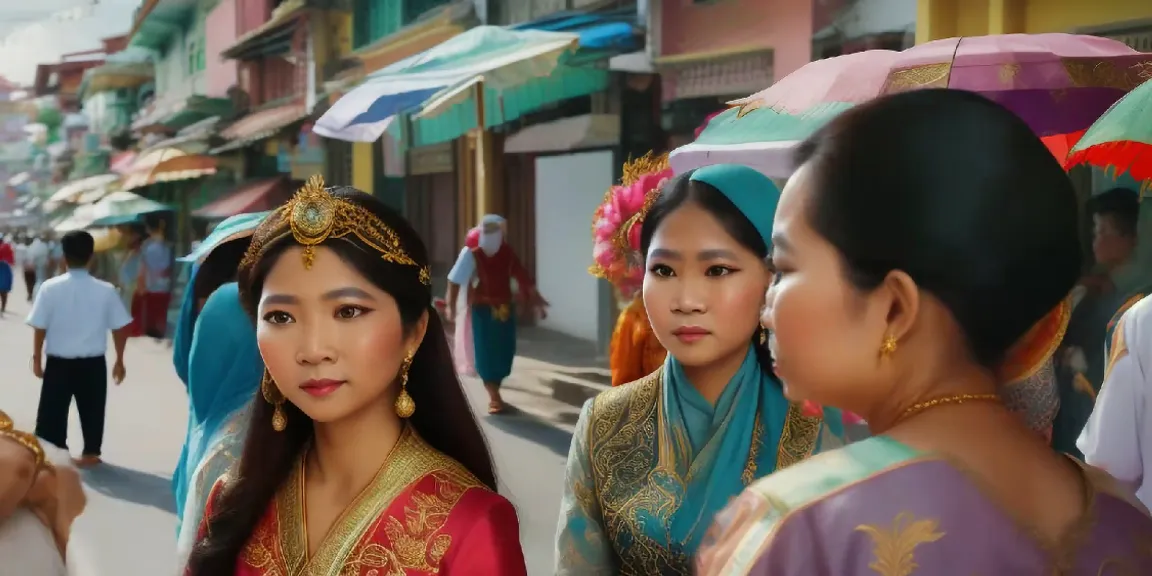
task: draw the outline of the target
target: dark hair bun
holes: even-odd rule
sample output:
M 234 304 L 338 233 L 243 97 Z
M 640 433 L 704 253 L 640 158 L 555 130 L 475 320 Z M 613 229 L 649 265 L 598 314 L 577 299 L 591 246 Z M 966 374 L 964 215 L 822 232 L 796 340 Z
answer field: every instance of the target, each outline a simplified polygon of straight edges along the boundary
M 842 253 L 849 279 L 862 290 L 876 287 L 891 270 L 902 270 L 948 307 L 963 330 L 975 359 L 989 368 L 997 364 L 1016 340 L 1064 298 L 1077 280 L 1081 267 L 1077 198 L 1072 184 L 1055 158 L 1023 121 L 1001 106 L 974 93 L 951 90 L 918 90 L 878 99 L 845 112 L 801 145 L 797 162 L 813 164 L 815 193 L 811 216 L 814 227 Z

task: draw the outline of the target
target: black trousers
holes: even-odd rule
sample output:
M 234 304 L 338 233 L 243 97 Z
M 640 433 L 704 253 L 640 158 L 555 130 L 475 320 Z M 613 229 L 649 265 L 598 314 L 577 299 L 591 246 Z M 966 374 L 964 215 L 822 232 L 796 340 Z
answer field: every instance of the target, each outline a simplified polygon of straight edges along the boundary
M 23 274 L 27 295 L 28 302 L 32 300 L 33 293 L 36 281 L 36 274 L 34 270 L 24 269 Z
M 73 398 L 75 399 L 80 418 L 84 444 L 83 456 L 100 456 L 103 439 L 108 378 L 104 356 L 81 358 L 63 358 L 49 355 L 46 361 L 36 421 L 36 435 L 62 449 L 67 449 L 68 418 Z

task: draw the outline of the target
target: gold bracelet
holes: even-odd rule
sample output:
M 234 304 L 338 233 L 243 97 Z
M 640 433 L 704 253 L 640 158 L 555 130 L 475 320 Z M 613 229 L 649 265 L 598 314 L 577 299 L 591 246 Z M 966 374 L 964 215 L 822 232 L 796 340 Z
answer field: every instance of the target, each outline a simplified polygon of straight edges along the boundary
M 0 438 L 8 437 L 33 453 L 36 470 L 39 470 L 46 465 L 46 458 L 45 453 L 37 437 L 32 434 L 18 430 L 10 429 L 0 429 Z

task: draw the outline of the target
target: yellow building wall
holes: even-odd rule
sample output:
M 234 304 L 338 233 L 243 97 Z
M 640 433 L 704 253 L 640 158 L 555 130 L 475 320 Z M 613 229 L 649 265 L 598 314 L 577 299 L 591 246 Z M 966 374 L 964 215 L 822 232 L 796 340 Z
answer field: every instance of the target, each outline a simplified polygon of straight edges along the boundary
M 374 168 L 373 147 L 372 143 L 362 142 L 357 142 L 352 144 L 352 186 L 360 190 L 370 192 L 374 191 Z
M 970 36 L 1012 33 L 1073 32 L 1078 30 L 1152 18 L 1152 0 L 917 0 L 916 43 L 958 36 Z

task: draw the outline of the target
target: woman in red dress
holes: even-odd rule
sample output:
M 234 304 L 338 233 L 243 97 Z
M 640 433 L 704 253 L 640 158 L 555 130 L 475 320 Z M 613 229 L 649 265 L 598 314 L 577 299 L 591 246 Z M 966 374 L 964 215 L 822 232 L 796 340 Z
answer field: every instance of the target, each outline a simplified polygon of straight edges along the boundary
M 350 188 L 327 189 L 316 175 L 286 205 L 271 213 L 257 229 L 239 272 L 241 300 L 256 322 L 258 343 L 266 368 L 240 461 L 213 488 L 187 572 L 190 576 L 308 576 L 526 575 L 516 513 L 508 500 L 496 492 L 496 479 L 488 448 L 456 375 L 443 328 L 433 309 L 426 249 L 409 224 L 370 195 Z

